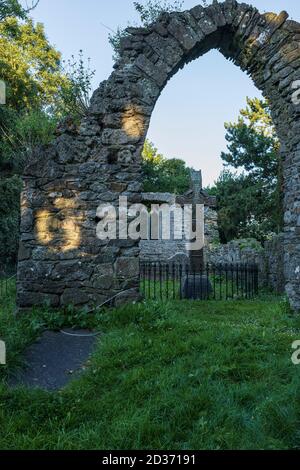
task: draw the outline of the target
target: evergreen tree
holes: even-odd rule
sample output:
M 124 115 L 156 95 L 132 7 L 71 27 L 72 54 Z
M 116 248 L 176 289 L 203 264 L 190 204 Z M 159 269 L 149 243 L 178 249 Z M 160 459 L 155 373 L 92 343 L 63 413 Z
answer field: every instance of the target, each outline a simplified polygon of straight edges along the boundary
M 247 98 L 247 107 L 241 110 L 237 123 L 225 123 L 226 139 L 228 143 L 228 152 L 221 155 L 225 165 L 225 170 L 216 183 L 215 187 L 210 189 L 210 193 L 217 196 L 218 202 L 220 235 L 223 241 L 227 242 L 234 238 L 247 237 L 254 237 L 262 241 L 269 237 L 271 233 L 277 233 L 281 231 L 283 226 L 282 192 L 282 164 L 279 151 L 279 141 L 272 120 L 268 103 L 257 98 L 251 99 Z

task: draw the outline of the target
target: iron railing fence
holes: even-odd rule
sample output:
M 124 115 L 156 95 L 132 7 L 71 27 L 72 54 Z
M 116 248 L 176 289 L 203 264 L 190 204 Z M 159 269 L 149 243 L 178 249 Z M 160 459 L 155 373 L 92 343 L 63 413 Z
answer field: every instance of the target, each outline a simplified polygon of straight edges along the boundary
M 217 264 L 219 265 L 208 264 L 196 270 L 191 269 L 190 265 L 186 264 L 140 261 L 140 287 L 141 293 L 145 299 L 154 300 L 174 300 L 179 299 L 206 300 L 219 300 L 252 299 L 258 295 L 259 291 L 259 270 L 257 265 L 253 264 Z M 11 295 L 15 291 L 16 279 L 16 275 L 4 276 L 0 276 L 0 300 L 3 300 Z
M 259 289 L 259 273 L 258 266 L 254 264 L 220 264 L 216 265 L 208 264 L 196 270 L 192 270 L 188 264 L 154 262 L 140 261 L 140 287 L 141 293 L 145 299 L 162 300 L 182 299 L 203 300 L 223 300 L 246 299 L 252 299 L 258 295 Z

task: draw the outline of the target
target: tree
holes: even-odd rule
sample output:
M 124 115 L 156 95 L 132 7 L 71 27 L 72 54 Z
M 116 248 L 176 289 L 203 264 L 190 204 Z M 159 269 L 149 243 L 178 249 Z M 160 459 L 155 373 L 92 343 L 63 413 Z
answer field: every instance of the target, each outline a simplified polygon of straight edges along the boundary
M 23 22 L 15 17 L 9 17 L 0 23 L 0 61 L 1 79 L 6 83 L 7 93 L 7 106 L 17 110 L 30 109 L 49 106 L 55 104 L 59 87 L 66 82 L 66 77 L 62 74 L 61 65 L 61 55 L 49 42 L 45 34 L 43 25 L 39 23 L 35 25 L 31 19 L 27 19 Z
M 255 181 L 248 175 L 244 173 L 238 174 L 225 170 L 220 176 L 216 183 L 214 188 L 208 190 L 211 195 L 217 196 L 218 210 L 218 223 L 221 242 L 226 243 L 234 239 L 243 238 L 254 238 L 262 242 L 268 238 L 273 233 L 279 231 L 277 226 L 276 215 L 274 212 L 274 195 L 265 189 L 263 182 Z
M 153 143 L 146 140 L 142 156 L 143 160 L 143 170 L 145 178 L 144 181 L 144 191 L 149 192 L 168 192 L 176 194 L 182 194 L 188 190 L 190 186 L 190 170 L 186 167 L 185 162 L 179 159 L 166 159 L 163 155 L 159 154 Z
M 26 8 L 22 7 L 19 1 L 17 0 L 0 0 L 0 21 L 2 21 L 9 17 L 13 16 L 21 19 L 25 19 L 30 11 L 32 11 L 38 5 L 39 1 L 39 0 L 32 2 L 30 6 Z
M 281 231 L 283 226 L 282 192 L 282 165 L 279 152 L 279 142 L 272 120 L 268 103 L 257 98 L 251 99 L 247 98 L 247 107 L 241 110 L 237 123 L 225 123 L 228 152 L 220 154 L 225 164 L 225 169 L 213 188 L 209 192 L 217 196 L 219 216 L 219 228 L 222 241 L 227 242 L 235 238 L 246 237 L 254 237 L 263 242 L 272 233 Z M 239 171 L 233 173 L 231 168 Z
M 4 20 L 0 22 L 0 68 L 1 72 L 0 79 L 5 82 L 7 94 L 6 105 L 0 107 L 0 170 L 7 172 L 17 173 L 21 172 L 23 158 L 41 138 L 41 143 L 45 143 L 53 133 L 56 117 L 51 110 L 57 105 L 60 88 L 69 81 L 62 69 L 60 53 L 50 44 L 45 34 L 43 25 L 39 24 L 35 25 L 31 19 L 27 18 L 27 12 L 20 6 L 19 2 L 11 1 L 1 2 L 2 14 L 9 12 L 12 16 L 5 16 Z M 46 128 L 49 135 L 45 136 Z M 21 21 L 19 17 L 26 18 Z
M 226 139 L 228 143 L 228 153 L 222 153 L 221 156 L 226 166 L 230 166 L 236 169 L 241 168 L 253 177 L 263 179 L 267 182 L 272 183 L 278 176 L 278 169 L 280 165 L 279 147 L 280 146 L 272 120 L 268 103 L 257 98 L 251 99 L 247 97 L 247 104 L 246 108 L 241 110 L 237 123 L 225 123 L 226 135 Z
M 3 19 L 0 23 L 0 79 L 5 81 L 7 92 L 6 105 L 0 105 L 0 222 L 1 226 L 0 237 L 0 264 L 15 263 L 17 254 L 20 208 L 21 175 L 26 160 L 36 146 L 49 143 L 53 138 L 55 129 L 59 120 L 67 115 L 71 115 L 74 121 L 78 121 L 87 110 L 92 72 L 85 70 L 81 52 L 78 64 L 74 58 L 65 66 L 58 51 L 50 44 L 46 36 L 43 25 L 34 23 L 27 15 L 28 11 L 21 8 L 19 2 L 0 2 L 0 13 Z
M 0 209 L 0 224 L 1 228 L 0 235 L 0 271 L 1 269 L 1 265 L 7 266 L 16 263 L 16 255 L 18 250 L 19 232 L 19 203 L 20 193 L 22 185 L 19 177 L 15 175 L 7 178 L 0 178 L 0 196 L 1 200 Z

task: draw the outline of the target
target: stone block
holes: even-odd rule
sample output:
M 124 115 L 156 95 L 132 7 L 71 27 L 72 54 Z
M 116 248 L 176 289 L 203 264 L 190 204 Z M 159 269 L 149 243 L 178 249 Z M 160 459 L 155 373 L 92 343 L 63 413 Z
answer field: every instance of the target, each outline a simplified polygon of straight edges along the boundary
M 121 257 L 117 260 L 116 264 L 116 268 L 117 276 L 120 277 L 124 277 L 129 278 L 134 277 L 139 275 L 139 259 L 137 258 Z
M 61 297 L 60 304 L 61 306 L 74 305 L 75 307 L 78 306 L 86 304 L 89 302 L 89 296 L 85 293 L 83 289 L 74 289 L 68 288 L 70 289 L 65 289 Z
M 30 292 L 29 290 L 25 291 L 19 290 L 17 297 L 17 303 L 18 307 L 22 309 L 26 309 L 35 306 L 44 306 L 48 305 L 54 308 L 59 307 L 59 296 L 55 294 L 51 294 L 42 292 Z

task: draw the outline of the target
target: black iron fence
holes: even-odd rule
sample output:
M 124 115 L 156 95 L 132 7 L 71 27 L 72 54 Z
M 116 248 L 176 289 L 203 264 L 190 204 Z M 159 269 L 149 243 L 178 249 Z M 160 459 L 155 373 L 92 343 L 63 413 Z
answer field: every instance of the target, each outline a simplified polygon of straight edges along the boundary
M 258 273 L 258 266 L 253 264 L 224 264 L 214 265 L 208 264 L 196 270 L 192 270 L 188 264 L 170 264 L 158 262 L 151 262 L 141 261 L 140 266 L 140 285 L 141 293 L 145 299 L 161 300 L 182 299 L 205 300 L 222 300 L 245 299 L 251 299 L 257 296 L 259 290 Z
M 259 291 L 259 273 L 258 266 L 253 264 L 220 264 L 216 265 L 208 264 L 196 270 L 191 269 L 190 265 L 184 264 L 140 261 L 140 287 L 141 293 L 145 299 L 162 300 L 182 299 L 203 300 L 218 300 L 251 299 L 258 295 Z M 11 296 L 14 291 L 15 293 L 16 275 L 10 276 L 0 276 L 0 302 Z

